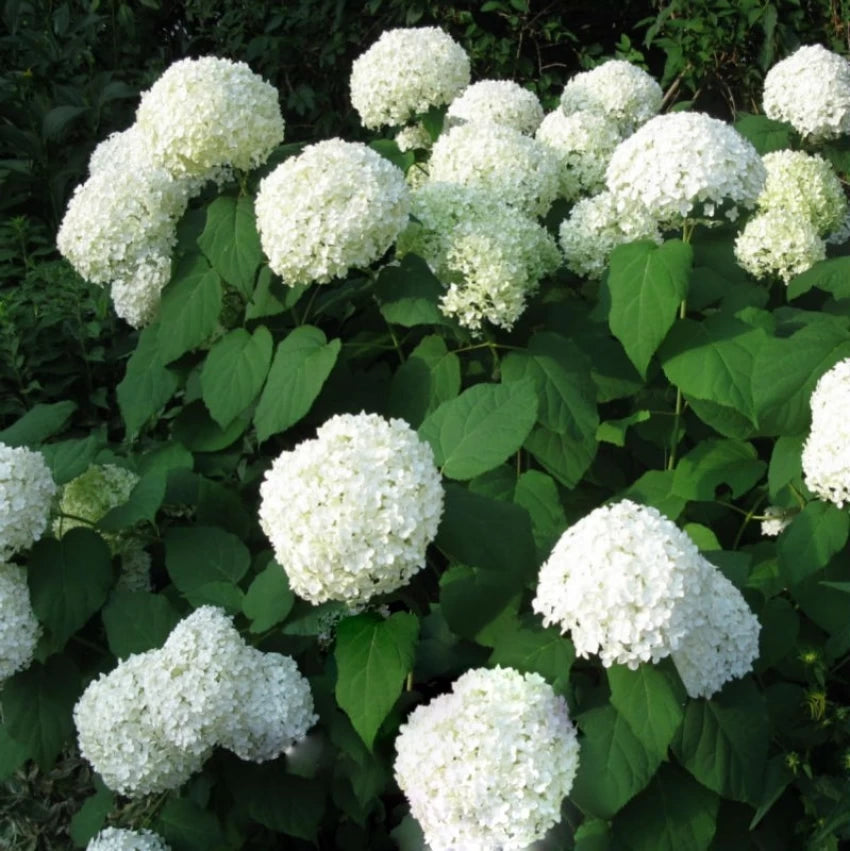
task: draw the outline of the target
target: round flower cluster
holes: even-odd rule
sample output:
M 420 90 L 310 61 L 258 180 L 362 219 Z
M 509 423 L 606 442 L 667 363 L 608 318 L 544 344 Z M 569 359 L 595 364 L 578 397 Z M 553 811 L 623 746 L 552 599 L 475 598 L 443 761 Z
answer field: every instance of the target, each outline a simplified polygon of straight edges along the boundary
M 562 222 L 559 231 L 560 245 L 566 260 L 567 267 L 577 275 L 595 279 L 601 278 L 612 252 L 617 246 L 641 239 L 650 239 L 659 244 L 663 241 L 656 221 L 642 206 L 634 205 L 627 207 L 615 199 L 609 191 L 598 195 L 578 201 L 571 210 L 569 217 Z
M 401 129 L 396 135 L 394 139 L 400 151 L 404 152 L 412 150 L 429 150 L 432 145 L 432 139 L 426 127 L 422 123 L 418 122 Z
M 99 832 L 86 846 L 86 851 L 170 851 L 170 847 L 161 836 L 148 830 L 137 831 L 111 827 Z
M 767 507 L 764 511 L 763 518 L 761 525 L 761 533 L 766 536 L 775 537 L 779 535 L 791 522 L 793 518 L 793 512 L 787 510 L 781 507 L 772 505 Z
M 836 364 L 820 377 L 810 400 L 812 419 L 810 432 L 802 450 L 802 463 L 805 485 L 822 499 L 832 502 L 840 508 L 850 501 L 850 359 L 845 359 Z
M 73 709 L 81 753 L 101 776 L 108 787 L 124 795 L 135 796 L 177 788 L 198 770 L 216 745 L 234 749 L 242 758 L 260 761 L 275 758 L 294 742 L 303 738 L 315 719 L 309 685 L 290 660 L 280 664 L 278 654 L 264 654 L 245 644 L 222 610 L 205 605 L 177 624 L 162 648 L 130 656 L 110 673 L 91 682 Z
M 413 251 L 423 257 L 448 289 L 439 302 L 445 315 L 456 316 L 461 325 L 475 331 L 480 330 L 484 321 L 509 330 L 525 309 L 527 297 L 536 290 L 540 280 L 557 269 L 561 262 L 561 256 L 556 243 L 545 228 L 515 209 L 504 204 L 490 193 L 479 189 L 443 183 L 427 183 L 413 193 L 413 220 L 399 240 L 398 255 Z
M 573 201 L 584 195 L 596 194 L 604 189 L 606 169 L 612 155 L 622 138 L 618 125 L 608 117 L 600 113 L 585 111 L 565 115 L 563 111 L 555 110 L 544 118 L 536 134 L 535 138 L 556 152 L 561 163 L 560 180 L 560 196 L 569 201 Z
M 46 529 L 56 488 L 49 470 L 41 453 L 22 447 L 13 447 L 0 443 L 0 560 L 4 560 L 29 547 L 38 540 Z
M 769 118 L 789 123 L 803 136 L 815 141 L 832 139 L 850 132 L 850 61 L 828 50 L 821 45 L 802 46 L 790 56 L 774 65 L 765 76 L 763 96 L 764 111 Z
M 755 278 L 778 277 L 786 284 L 794 277 L 810 268 L 826 256 L 826 245 L 812 222 L 803 217 L 793 215 L 781 209 L 775 209 L 755 216 L 748 221 L 735 240 L 734 251 L 738 264 Z
M 343 276 L 351 269 L 368 266 L 388 250 L 407 223 L 410 203 L 408 188 L 401 170 L 364 144 L 332 139 L 309 146 L 298 156 L 284 162 L 262 181 L 255 203 L 258 232 L 270 266 L 289 285 L 330 282 L 333 278 Z
M 406 584 L 424 565 L 426 547 L 435 537 L 443 506 L 443 489 L 431 448 L 403 420 L 362 413 L 333 416 L 318 429 L 316 439 L 307 440 L 276 458 L 261 487 L 260 525 L 271 542 L 278 562 L 286 569 L 292 591 L 315 605 L 333 599 L 350 604 L 363 603 L 375 595 L 390 592 Z
M 450 104 L 446 114 L 447 127 L 470 122 L 490 122 L 511 127 L 524 134 L 533 134 L 543 120 L 544 112 L 539 100 L 533 92 L 512 81 L 506 80 L 483 80 L 470 85 Z
M 607 186 L 618 200 L 641 205 L 663 226 L 678 227 L 686 218 L 713 218 L 721 209 L 731 221 L 738 217 L 738 206 L 752 208 L 764 186 L 766 175 L 765 168 L 755 148 L 728 124 L 700 113 L 678 112 L 655 117 L 620 144 L 613 154 L 606 173 Z
M 561 98 L 561 108 L 566 115 L 586 110 L 601 113 L 617 122 L 623 135 L 628 135 L 659 112 L 662 104 L 663 94 L 660 86 L 653 77 L 641 69 L 624 60 L 610 60 L 593 69 L 576 75 L 567 82 Z
M 264 163 L 273 149 L 284 139 L 284 126 L 276 89 L 253 72 L 246 64 L 215 57 L 203 57 L 198 59 L 183 59 L 172 64 L 142 96 L 136 115 L 137 124 L 143 133 L 156 161 L 175 176 L 204 176 L 217 167 L 228 165 L 247 171 Z
M 482 122 L 475 122 L 454 127 L 442 135 L 433 146 L 429 167 L 430 180 L 481 188 L 500 196 L 502 201 L 532 216 L 544 216 L 559 192 L 560 164 L 558 155 L 545 145 L 508 126 Z
M 395 776 L 409 802 L 411 811 L 424 831 L 426 843 L 434 851 L 487 848 L 520 849 L 542 838 L 560 819 L 561 801 L 571 790 L 579 763 L 579 747 L 575 730 L 569 718 L 566 703 L 539 675 L 500 668 L 469 670 L 454 683 L 451 691 L 414 710 L 396 738 Z
M 467 54 L 447 33 L 436 27 L 385 30 L 371 47 L 353 62 L 350 80 L 351 101 L 365 128 L 375 129 L 383 125 L 402 126 L 412 116 L 449 103 L 470 83 L 470 63 Z
M 20 567 L 0 561 L 0 688 L 4 681 L 20 670 L 24 670 L 31 664 L 35 648 L 41 633 L 41 627 L 33 611 L 28 587 L 26 570 Z
M 656 662 L 672 654 L 690 696 L 710 696 L 728 680 L 743 675 L 757 658 L 759 625 L 740 594 L 700 553 L 689 537 L 655 509 L 625 500 L 598 508 L 567 530 L 560 538 L 540 572 L 534 610 L 543 615 L 544 625 L 558 624 L 564 632 L 569 630 L 578 656 L 598 653 L 604 666 L 623 664 L 633 669 L 643 662 Z M 733 648 L 728 639 L 735 639 Z

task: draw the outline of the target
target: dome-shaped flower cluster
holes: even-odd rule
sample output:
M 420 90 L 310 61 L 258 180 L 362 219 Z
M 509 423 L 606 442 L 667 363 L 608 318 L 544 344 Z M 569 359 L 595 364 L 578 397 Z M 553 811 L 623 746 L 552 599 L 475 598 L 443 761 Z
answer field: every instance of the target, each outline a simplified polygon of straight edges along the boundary
M 789 57 L 775 64 L 767 73 L 764 80 L 763 103 L 765 114 L 770 118 L 790 123 L 802 136 L 816 142 L 831 139 L 850 133 L 850 61 L 818 44 L 799 48 Z
M 544 625 L 556 624 L 570 633 L 578 656 L 598 654 L 604 666 L 622 664 L 634 669 L 643 662 L 657 662 L 673 653 L 674 662 L 683 664 L 682 679 L 690 696 L 709 696 L 728 680 L 746 673 L 757 656 L 759 624 L 734 586 L 725 582 L 715 567 L 702 557 L 689 537 L 655 509 L 625 500 L 596 509 L 564 532 L 540 572 L 533 608 L 543 616 Z M 726 646 L 727 637 L 737 640 L 736 648 Z
M 841 507 L 850 502 L 850 359 L 845 359 L 836 364 L 820 377 L 810 400 L 812 418 L 810 431 L 802 452 L 802 465 L 806 487 L 821 498 Z
M 557 154 L 548 147 L 510 127 L 493 123 L 475 122 L 454 127 L 439 137 L 433 147 L 429 164 L 429 173 L 431 181 L 452 183 L 484 189 L 501 197 L 502 201 L 532 216 L 545 215 L 558 193 L 560 174 L 560 163 Z
M 738 217 L 739 207 L 753 208 L 765 184 L 766 172 L 760 157 L 753 146 L 728 124 L 700 113 L 678 112 L 654 117 L 619 145 L 612 155 L 606 174 L 607 187 L 618 200 L 629 205 L 642 205 L 662 226 L 679 227 L 687 218 L 713 218 L 722 211 L 731 221 Z
M 794 513 L 786 509 L 779 506 L 771 505 L 764 510 L 761 525 L 761 534 L 770 537 L 777 537 L 791 523 Z
M 443 489 L 431 448 L 403 420 L 362 413 L 333 416 L 318 429 L 316 439 L 307 440 L 276 458 L 261 487 L 260 525 L 271 542 L 278 562 L 285 568 L 293 592 L 315 604 L 334 599 L 349 604 L 364 603 L 377 594 L 388 593 L 406 584 L 424 565 L 426 547 L 435 537 L 443 506 Z
M 628 135 L 659 112 L 663 98 L 661 87 L 651 75 L 628 62 L 621 60 L 610 60 L 591 70 L 577 74 L 568 81 L 561 98 L 561 108 L 566 115 L 583 111 L 597 112 L 607 116 L 618 124 L 623 135 Z
M 414 710 L 396 738 L 395 776 L 432 851 L 455 849 L 521 849 L 542 838 L 560 819 L 561 802 L 571 789 L 578 767 L 580 746 L 564 700 L 537 673 L 522 674 L 510 668 L 470 669 L 455 682 L 451 691 Z
M 402 128 L 395 136 L 394 139 L 399 148 L 402 152 L 419 149 L 424 150 L 429 150 L 433 144 L 431 136 L 425 126 L 422 123 L 418 122 Z
M 148 830 L 139 831 L 110 827 L 99 832 L 86 846 L 86 851 L 170 851 L 170 847 L 161 836 Z
M 206 605 L 177 624 L 162 648 L 130 656 L 110 673 L 92 681 L 73 709 L 80 750 L 110 788 L 124 795 L 135 796 L 177 788 L 198 770 L 216 745 L 232 748 L 243 758 L 259 761 L 275 758 L 288 746 L 304 737 L 316 719 L 309 685 L 291 661 L 281 662 L 277 654 L 264 654 L 245 644 L 222 610 Z
M 530 135 L 534 133 L 543 119 L 544 111 L 537 96 L 531 91 L 510 80 L 483 80 L 470 85 L 456 98 L 450 104 L 446 114 L 447 127 L 470 122 L 490 122 L 511 127 L 519 132 Z
M 55 483 L 41 453 L 22 447 L 13 447 L 0 443 L 0 560 L 4 560 L 17 553 L 28 548 L 39 539 L 46 529 L 56 488 Z
M 197 177 L 209 174 L 210 170 L 229 165 L 242 170 L 250 170 L 264 163 L 273 149 L 284 139 L 284 123 L 280 109 L 277 90 L 243 63 L 215 57 L 202 57 L 197 59 L 183 59 L 172 64 L 142 96 L 136 115 L 137 124 L 143 133 L 156 161 L 175 176 Z
M 284 162 L 262 181 L 255 203 L 258 232 L 270 266 L 288 284 L 327 283 L 352 269 L 368 266 L 388 250 L 407 223 L 410 203 L 408 188 L 401 170 L 364 144 L 332 139 L 309 146 L 299 155 Z
M 35 648 L 41 633 L 41 627 L 33 611 L 30 597 L 25 569 L 13 564 L 8 564 L 0 561 L 0 688 L 4 681 L 20 670 L 26 669 L 32 662 Z
M 383 125 L 401 126 L 415 115 L 449 103 L 470 83 L 470 62 L 465 50 L 440 28 L 423 27 L 386 30 L 371 47 L 354 61 L 350 79 L 351 101 L 365 128 L 375 129 Z

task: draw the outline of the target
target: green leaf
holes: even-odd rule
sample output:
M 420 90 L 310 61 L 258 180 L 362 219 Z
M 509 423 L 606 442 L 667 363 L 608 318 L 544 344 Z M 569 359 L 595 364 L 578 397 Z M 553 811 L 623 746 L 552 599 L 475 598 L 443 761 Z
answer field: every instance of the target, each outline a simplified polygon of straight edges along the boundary
M 845 256 L 820 261 L 809 269 L 793 278 L 789 283 L 786 290 L 788 301 L 794 299 L 815 287 L 825 292 L 831 293 L 836 299 L 842 299 L 850 297 L 850 257 Z
M 611 706 L 607 705 L 584 712 L 576 720 L 582 733 L 579 767 L 570 798 L 584 813 L 604 819 L 610 819 L 632 798 L 646 786 L 661 761 L 661 757 L 646 750 L 626 720 Z
M 850 530 L 850 515 L 828 502 L 814 501 L 807 504 L 782 534 L 778 542 L 779 565 L 782 575 L 790 585 L 795 585 L 825 567 L 832 557 L 845 546 Z
M 406 172 L 415 161 L 415 156 L 413 151 L 408 151 L 402 152 L 395 141 L 390 139 L 374 139 L 368 143 L 372 149 L 391 162 L 403 172 Z
M 414 254 L 406 254 L 398 265 L 384 267 L 378 275 L 375 292 L 379 302 L 381 314 L 389 323 L 409 327 L 421 325 L 443 325 L 448 323 L 438 307 L 439 300 L 446 290 L 433 273 L 425 260 Z
M 238 415 L 250 405 L 259 393 L 268 373 L 271 360 L 273 343 L 271 335 L 264 326 L 260 326 L 251 334 L 240 328 L 232 331 L 214 345 L 208 354 L 202 369 L 200 379 L 203 399 L 212 417 L 222 429 L 226 429 Z
M 217 817 L 214 812 L 203 808 L 189 798 L 169 797 L 156 819 L 156 831 L 166 839 L 173 851 L 205 851 L 220 847 L 224 840 L 224 835 Z
M 213 268 L 226 282 L 234 287 L 247 299 L 252 295 L 257 270 L 264 260 L 256 225 L 253 201 L 250 196 L 220 196 L 208 206 L 204 230 L 197 240 L 197 244 Z
M 178 386 L 179 380 L 176 374 L 165 367 L 158 343 L 160 328 L 159 323 L 146 327 L 140 336 L 136 350 L 128 361 L 124 377 L 117 387 L 117 398 L 128 437 L 135 436 L 143 424 L 161 409 L 171 397 Z
M 645 378 L 650 360 L 673 324 L 682 301 L 686 299 L 694 252 L 689 245 L 679 240 L 670 240 L 659 246 L 653 242 L 644 240 L 616 247 L 611 256 L 607 286 L 610 296 L 609 324 L 612 332 L 622 344 L 631 361 L 641 375 Z
M 505 613 L 517 611 L 519 602 L 519 593 L 522 589 L 522 584 L 517 582 L 515 576 L 508 579 L 501 573 L 490 569 L 459 564 L 452 566 L 440 576 L 440 606 L 446 621 L 454 633 L 464 638 L 476 640 L 481 644 L 487 644 L 480 634 Z
M 687 500 L 714 501 L 717 487 L 722 484 L 729 485 L 733 497 L 737 498 L 751 489 L 763 476 L 766 466 L 765 462 L 758 459 L 756 449 L 749 443 L 731 440 L 708 439 L 700 443 L 697 447 L 682 458 L 676 466 L 673 483 L 673 493 Z
M 250 552 L 237 536 L 216 527 L 195 526 L 191 527 L 173 527 L 168 530 L 165 539 L 165 560 L 168 573 L 178 590 L 187 595 L 192 595 L 211 583 L 222 583 L 227 587 L 233 587 L 245 575 L 250 565 Z
M 624 491 L 618 495 L 618 499 L 628 499 L 641 504 L 654 507 L 674 521 L 685 508 L 686 500 L 673 492 L 673 484 L 675 477 L 675 472 L 671 470 L 649 470 Z
M 673 764 L 664 764 L 644 792 L 628 804 L 614 820 L 615 847 L 628 851 L 705 851 L 710 846 L 716 830 L 717 813 L 719 802 L 716 797 Z
M 612 851 L 611 841 L 610 826 L 607 821 L 586 818 L 574 832 L 575 846 L 575 851 Z
M 531 520 L 536 549 L 540 561 L 547 558 L 552 548 L 567 526 L 566 516 L 560 500 L 556 484 L 551 477 L 539 471 L 529 470 L 518 477 L 514 490 L 513 501 L 527 509 Z
M 223 430 L 209 414 L 205 405 L 199 400 L 185 406 L 173 422 L 172 436 L 193 452 L 217 452 L 230 446 L 238 440 L 249 426 L 250 412 L 241 413 Z
M 568 686 L 569 673 L 575 658 L 575 650 L 571 641 L 553 628 L 541 628 L 529 620 L 526 624 L 516 629 L 504 632 L 498 637 L 488 664 L 514 668 L 521 672 L 532 672 L 540 674 L 562 694 Z
M 18 742 L 10 736 L 6 724 L 0 724 L 0 782 L 7 781 L 30 757 L 27 746 Z
M 32 448 L 36 447 L 49 437 L 61 430 L 78 407 L 74 401 L 63 401 L 49 404 L 37 404 L 13 424 L 0 432 L 0 442 L 13 447 L 26 446 Z
M 802 449 L 807 435 L 802 433 L 797 435 L 781 436 L 775 441 L 772 451 L 768 473 L 768 480 L 769 492 L 771 499 L 776 499 L 781 489 L 790 483 L 802 480 Z
M 221 310 L 223 293 L 219 274 L 207 265 L 206 261 L 196 258 L 190 258 L 176 272 L 169 286 L 164 290 L 159 312 L 160 332 L 158 336 L 160 353 L 163 363 L 168 363 L 200 345 L 216 331 Z
M 778 754 L 768 761 L 765 773 L 763 795 L 749 826 L 751 831 L 756 827 L 776 802 L 790 783 L 794 780 L 794 774 L 787 765 L 785 754 Z
M 81 807 L 74 815 L 71 820 L 69 833 L 76 847 L 82 848 L 86 846 L 103 827 L 105 822 L 115 803 L 115 794 L 105 787 L 102 787 L 86 799 Z
M 661 669 L 649 664 L 641 664 L 635 671 L 620 665 L 607 668 L 608 683 L 611 689 L 611 704 L 626 721 L 648 752 L 662 759 L 666 756 L 667 750 L 683 718 L 684 693 L 678 694 L 671 681 Z
M 295 328 L 278 346 L 268 376 L 267 382 L 259 401 L 254 417 L 259 442 L 263 442 L 272 435 L 284 431 L 299 421 L 309 410 L 336 362 L 341 346 L 340 340 L 336 339 L 328 343 L 323 332 L 314 326 L 305 325 Z
M 427 848 L 423 831 L 418 822 L 411 815 L 405 815 L 401 822 L 389 833 L 399 851 L 423 851 Z
M 55 139 L 75 120 L 89 111 L 90 107 L 82 105 L 60 105 L 52 108 L 43 116 L 41 129 L 42 137 L 46 142 Z
M 647 410 L 639 410 L 626 417 L 602 422 L 597 426 L 596 437 L 598 442 L 607 442 L 620 447 L 625 447 L 626 432 L 630 426 L 651 420 L 651 413 Z
M 724 797 L 756 805 L 760 802 L 770 734 L 770 727 L 764 697 L 752 680 L 742 679 L 728 684 L 710 700 L 692 700 L 687 705 L 684 719 L 673 745 L 674 752 L 682 765 L 700 783 Z
M 744 115 L 734 123 L 735 129 L 751 142 L 760 155 L 776 151 L 792 148 L 792 133 L 790 125 L 766 117 L 762 115 Z
M 28 573 L 28 579 L 33 609 L 39 620 L 49 629 L 57 647 L 62 647 L 71 635 L 83 626 L 104 603 L 113 581 L 110 550 L 108 546 L 99 535 L 85 528 L 73 528 L 59 540 L 45 538 L 35 544 L 31 552 Z
M 470 479 L 496 467 L 519 449 L 534 423 L 537 413 L 537 395 L 532 381 L 522 381 L 505 384 L 478 384 L 468 389 L 456 398 L 445 402 L 425 419 L 419 429 L 419 436 L 431 445 L 438 465 L 447 477 L 461 480 Z
M 180 620 L 180 613 L 166 596 L 145 591 L 115 590 L 101 613 L 106 632 L 109 648 L 118 659 L 125 659 L 135 653 L 140 653 L 162 646 L 172 630 Z
M 43 664 L 35 662 L 26 670 L 5 681 L 3 689 L 3 707 L 6 729 L 13 740 L 25 748 L 29 756 L 45 771 L 51 767 L 74 730 L 72 715 L 73 708 L 82 691 L 79 671 L 70 659 L 61 655 L 53 655 Z
M 376 613 L 370 612 L 347 618 L 337 626 L 335 652 L 338 674 L 335 692 L 337 701 L 366 745 L 371 749 L 378 730 L 401 693 L 404 679 L 413 667 L 419 624 L 416 616 L 400 611 L 385 619 Z
M 126 503 L 115 507 L 106 513 L 98 522 L 97 527 L 107 531 L 116 531 L 128 528 L 143 520 L 154 522 L 157 513 L 164 499 L 166 488 L 166 472 L 159 470 L 155 470 L 142 476 L 133 488 Z
M 39 448 L 50 470 L 54 481 L 58 485 L 63 485 L 85 472 L 94 461 L 95 457 L 105 444 L 105 434 L 100 431 L 94 431 L 84 438 L 73 439 L 45 445 Z
M 254 634 L 264 632 L 284 620 L 291 610 L 295 600 L 294 594 L 290 590 L 287 575 L 281 566 L 273 562 L 254 578 L 246 594 L 242 606 L 243 612 L 252 622 L 249 630 Z

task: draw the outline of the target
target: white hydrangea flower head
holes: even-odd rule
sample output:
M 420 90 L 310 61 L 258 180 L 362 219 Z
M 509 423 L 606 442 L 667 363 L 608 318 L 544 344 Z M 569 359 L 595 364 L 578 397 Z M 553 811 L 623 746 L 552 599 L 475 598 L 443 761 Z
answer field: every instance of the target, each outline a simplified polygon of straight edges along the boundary
M 613 153 L 606 174 L 607 187 L 617 197 L 629 205 L 641 203 L 662 226 L 679 227 L 688 218 L 715 218 L 720 211 L 733 222 L 739 215 L 738 207 L 753 208 L 764 186 L 766 170 L 756 149 L 730 125 L 701 113 L 677 112 L 655 117 L 622 142 Z
M 748 606 L 740 591 L 714 566 L 705 561 L 705 569 L 701 578 L 699 591 L 690 591 L 698 604 L 691 607 L 689 617 L 689 631 L 672 651 L 671 656 L 688 694 L 693 698 L 710 698 L 730 680 L 742 677 L 752 670 L 753 663 L 759 657 L 759 641 L 760 623 Z
M 560 164 L 557 154 L 545 145 L 508 126 L 483 122 L 476 122 L 457 126 L 442 134 L 434 144 L 429 163 L 429 172 L 431 181 L 452 183 L 479 188 L 500 195 L 502 201 L 532 216 L 544 216 L 559 192 Z
M 797 132 L 815 142 L 832 139 L 850 133 L 850 61 L 819 44 L 799 47 L 792 55 L 774 65 L 765 76 L 763 96 L 764 111 L 769 118 L 790 123 Z
M 566 115 L 584 111 L 602 113 L 617 122 L 624 137 L 659 113 L 663 99 L 662 89 L 655 79 L 645 71 L 624 60 L 610 60 L 589 71 L 578 73 L 567 82 L 561 98 L 561 108 Z
M 816 226 L 806 218 L 779 208 L 752 217 L 736 237 L 734 251 L 738 264 L 750 274 L 759 279 L 777 277 L 787 284 L 797 275 L 807 270 L 826 257 L 826 242 L 819 236 Z
M 271 267 L 288 284 L 327 283 L 354 268 L 364 268 L 380 258 L 392 245 L 407 223 L 410 206 L 409 190 L 401 170 L 366 145 L 331 139 L 308 147 L 298 156 L 285 161 L 261 182 L 255 205 L 257 224 L 262 246 Z
M 201 768 L 212 747 L 202 753 L 181 749 L 166 738 L 162 730 L 153 720 L 151 711 L 164 695 L 156 693 L 148 681 L 159 664 L 159 650 L 133 655 L 123 661 L 109 674 L 103 674 L 89 684 L 75 706 L 73 715 L 81 754 L 88 761 L 110 789 L 128 797 L 134 797 L 176 789 Z
M 569 631 L 579 657 L 598 654 L 605 667 L 620 663 L 634 669 L 644 662 L 656 662 L 668 656 L 687 632 L 690 601 L 685 599 L 707 563 L 687 534 L 653 508 L 625 500 L 596 509 L 564 532 L 541 569 L 532 609 L 542 615 L 545 626 L 556 624 L 563 632 Z
M 469 122 L 488 122 L 508 126 L 526 135 L 533 135 L 544 118 L 544 111 L 536 94 L 513 81 L 507 80 L 482 80 L 469 86 L 457 97 L 451 103 L 446 113 L 446 128 Z
M 470 62 L 465 50 L 441 29 L 433 27 L 395 29 L 384 31 L 377 41 L 353 62 L 350 80 L 351 102 L 367 129 L 376 129 L 383 125 L 402 126 L 413 116 L 449 103 L 470 83 Z
M 545 116 L 534 137 L 556 152 L 560 161 L 560 197 L 572 202 L 583 196 L 597 194 L 605 188 L 605 174 L 611 156 L 623 138 L 619 126 L 614 120 L 602 113 L 584 111 L 567 114 L 558 109 Z
M 161 836 L 149 830 L 143 830 L 139 831 L 110 827 L 100 831 L 86 846 L 86 851 L 170 851 L 170 847 Z
M 215 57 L 204 57 L 197 59 L 183 59 L 172 64 L 142 96 L 135 118 L 156 161 L 175 176 L 207 177 L 213 169 L 228 165 L 246 171 L 262 165 L 284 136 L 284 123 L 280 109 L 277 90 L 243 63 Z
M 641 205 L 632 205 L 627 208 L 609 192 L 605 192 L 579 201 L 571 209 L 569 217 L 562 222 L 559 231 L 559 240 L 568 268 L 577 275 L 593 279 L 601 279 L 613 250 L 620 245 L 647 238 L 660 245 L 663 240 L 657 221 Z
M 845 359 L 836 364 L 820 377 L 810 400 L 812 419 L 810 431 L 802 452 L 802 463 L 805 485 L 820 498 L 833 503 L 841 508 L 850 501 L 850 359 Z
M 781 210 L 791 215 L 808 219 L 816 228 L 820 236 L 826 236 L 841 227 L 848 212 L 848 203 L 840 181 L 829 163 L 819 155 L 811 155 L 801 151 L 781 150 L 764 155 L 762 159 L 767 171 L 767 177 L 764 189 L 758 199 L 758 209 L 763 212 Z
M 241 657 L 234 679 L 236 691 L 236 710 L 225 720 L 219 744 L 232 751 L 243 760 L 261 762 L 274 759 L 294 744 L 302 740 L 318 718 L 315 712 L 309 682 L 300 673 L 294 660 L 287 656 L 275 653 L 264 653 L 247 646 Z
M 764 536 L 775 537 L 779 535 L 793 520 L 794 513 L 779 506 L 771 505 L 766 508 L 763 513 L 764 518 L 761 523 L 761 532 Z
M 28 587 L 26 570 L 16 565 L 0 562 L 0 689 L 4 681 L 19 671 L 26 669 L 32 662 L 35 649 L 41 634 L 41 626 L 33 611 Z
M 414 150 L 429 150 L 433 143 L 429 132 L 421 122 L 416 123 L 403 128 L 395 135 L 394 139 L 399 148 L 403 152 Z
M 161 300 L 161 293 L 171 278 L 172 267 L 170 255 L 151 252 L 125 274 L 121 275 L 112 282 L 111 297 L 116 314 L 134 328 L 142 328 L 154 320 L 158 313 Z
M 56 490 L 56 485 L 41 453 L 22 447 L 12 447 L 0 442 L 0 560 L 5 560 L 17 553 L 30 547 L 39 540 L 46 528 Z
M 561 801 L 571 790 L 579 762 L 579 744 L 564 698 L 555 694 L 551 686 L 538 675 L 498 667 L 492 670 L 474 669 L 464 673 L 453 685 L 452 690 L 413 710 L 396 739 L 395 777 L 432 851 L 455 849 L 521 849 L 542 838 L 560 819 Z
M 316 439 L 307 440 L 276 458 L 261 487 L 260 524 L 273 546 L 276 559 L 286 570 L 293 592 L 314 604 L 334 599 L 349 604 L 363 603 L 378 594 L 388 593 L 406 584 L 425 564 L 425 549 L 435 536 L 443 508 L 443 488 L 431 449 L 405 421 L 363 413 L 333 416 L 318 429 Z

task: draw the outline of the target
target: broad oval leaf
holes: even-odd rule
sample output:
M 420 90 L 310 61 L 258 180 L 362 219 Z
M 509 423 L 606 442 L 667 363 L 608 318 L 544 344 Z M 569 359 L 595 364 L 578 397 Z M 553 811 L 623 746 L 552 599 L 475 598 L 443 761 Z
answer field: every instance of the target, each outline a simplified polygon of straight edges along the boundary
M 294 606 L 295 598 L 289 587 L 288 577 L 282 567 L 274 561 L 254 578 L 243 600 L 242 609 L 246 616 L 251 619 L 250 632 L 255 633 L 262 633 L 284 620 Z
M 171 631 L 180 619 L 180 613 L 166 596 L 145 591 L 116 590 L 101 613 L 110 650 L 118 659 L 125 659 L 135 653 L 139 653 L 162 646 Z
M 250 565 L 250 552 L 237 536 L 217 527 L 194 526 L 190 527 L 171 527 L 165 537 L 165 558 L 167 571 L 178 590 L 187 595 L 194 594 L 209 584 L 218 583 L 231 588 L 245 575 Z
M 796 585 L 826 566 L 832 557 L 845 546 L 850 530 L 850 518 L 846 512 L 827 502 L 814 501 L 807 504 L 781 536 L 778 543 L 779 562 L 781 573 L 790 586 Z
M 0 442 L 13 447 L 27 446 L 33 448 L 55 433 L 61 430 L 78 406 L 74 401 L 63 401 L 49 404 L 37 404 L 10 426 L 0 432 Z

